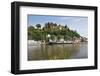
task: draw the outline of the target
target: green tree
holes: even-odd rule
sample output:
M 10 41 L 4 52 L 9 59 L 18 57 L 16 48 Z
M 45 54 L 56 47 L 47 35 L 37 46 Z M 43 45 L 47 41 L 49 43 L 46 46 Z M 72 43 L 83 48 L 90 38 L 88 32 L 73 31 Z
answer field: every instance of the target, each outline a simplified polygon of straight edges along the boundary
M 34 30 L 34 25 L 33 27 L 32 25 L 28 27 L 28 30 Z
M 64 27 L 66 29 L 68 29 L 67 23 Z
M 54 40 L 56 36 L 55 35 L 51 35 L 50 39 L 53 40 Z
M 57 40 L 59 40 L 63 38 L 63 36 L 61 35 L 57 35 Z
M 41 28 L 41 24 L 36 24 L 37 29 L 38 28 Z

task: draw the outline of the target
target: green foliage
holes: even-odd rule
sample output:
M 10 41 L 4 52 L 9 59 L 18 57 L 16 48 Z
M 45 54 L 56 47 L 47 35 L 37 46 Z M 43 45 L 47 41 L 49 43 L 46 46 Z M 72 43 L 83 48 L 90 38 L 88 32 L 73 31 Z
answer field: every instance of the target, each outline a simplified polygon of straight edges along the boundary
M 55 35 L 51 35 L 50 39 L 53 40 L 54 40 L 56 36 Z
M 65 37 L 62 35 L 57 35 L 57 40 L 63 39 Z
M 41 24 L 36 24 L 37 29 L 38 28 L 41 28 Z
M 69 40 L 73 38 L 74 37 L 75 37 L 79 38 L 80 36 L 77 32 L 70 29 L 69 28 L 66 24 L 65 26 L 59 25 L 55 24 L 57 23 L 47 22 L 49 23 L 45 23 L 45 26 L 41 28 L 41 24 L 36 24 L 37 29 L 32 26 L 29 26 L 28 29 L 28 39 L 30 40 L 34 40 L 38 41 L 39 40 L 43 40 L 48 41 L 48 39 L 54 40 L 56 37 L 58 40 L 62 38 L 66 40 Z M 50 38 L 47 38 L 48 33 L 50 36 Z M 42 29 L 39 29 L 40 28 Z

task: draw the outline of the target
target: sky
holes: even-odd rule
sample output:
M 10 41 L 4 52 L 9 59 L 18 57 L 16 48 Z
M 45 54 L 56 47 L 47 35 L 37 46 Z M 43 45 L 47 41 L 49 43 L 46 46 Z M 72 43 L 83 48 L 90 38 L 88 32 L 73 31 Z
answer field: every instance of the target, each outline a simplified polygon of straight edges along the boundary
M 88 17 L 74 16 L 57 16 L 43 15 L 28 15 L 28 26 L 34 26 L 34 28 L 36 24 L 41 24 L 43 28 L 43 26 L 46 24 L 44 23 L 51 22 L 63 25 L 64 27 L 67 23 L 67 25 L 70 29 L 75 30 L 82 36 L 84 37 L 88 37 Z

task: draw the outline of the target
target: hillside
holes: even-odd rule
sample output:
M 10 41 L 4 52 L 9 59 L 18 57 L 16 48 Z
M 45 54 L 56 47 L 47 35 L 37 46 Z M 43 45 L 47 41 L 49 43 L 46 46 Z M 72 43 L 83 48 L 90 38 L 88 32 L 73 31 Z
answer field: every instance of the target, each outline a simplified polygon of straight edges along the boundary
M 38 41 L 43 40 L 48 41 L 49 39 L 54 40 L 58 40 L 59 42 L 60 39 L 64 39 L 65 41 L 69 40 L 73 40 L 75 38 L 80 38 L 81 36 L 76 32 L 78 31 L 72 30 L 66 25 L 63 25 L 50 22 L 46 23 L 45 24 L 42 28 L 41 24 L 37 24 L 33 26 L 28 26 L 28 40 L 33 40 Z

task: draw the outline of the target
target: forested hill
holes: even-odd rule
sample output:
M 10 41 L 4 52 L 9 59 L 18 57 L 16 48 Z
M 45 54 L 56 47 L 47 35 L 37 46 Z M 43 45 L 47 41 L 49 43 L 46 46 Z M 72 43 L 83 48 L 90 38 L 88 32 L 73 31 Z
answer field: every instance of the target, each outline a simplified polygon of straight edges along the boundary
M 35 41 L 43 40 L 47 41 L 49 39 L 54 40 L 55 39 L 60 40 L 58 39 L 70 40 L 74 38 L 78 38 L 81 37 L 77 32 L 76 30 L 73 30 L 68 27 L 68 25 L 63 25 L 51 22 L 47 22 L 49 23 L 45 23 L 45 25 L 38 24 L 34 25 L 28 26 L 28 39 L 31 40 L 37 40 Z

